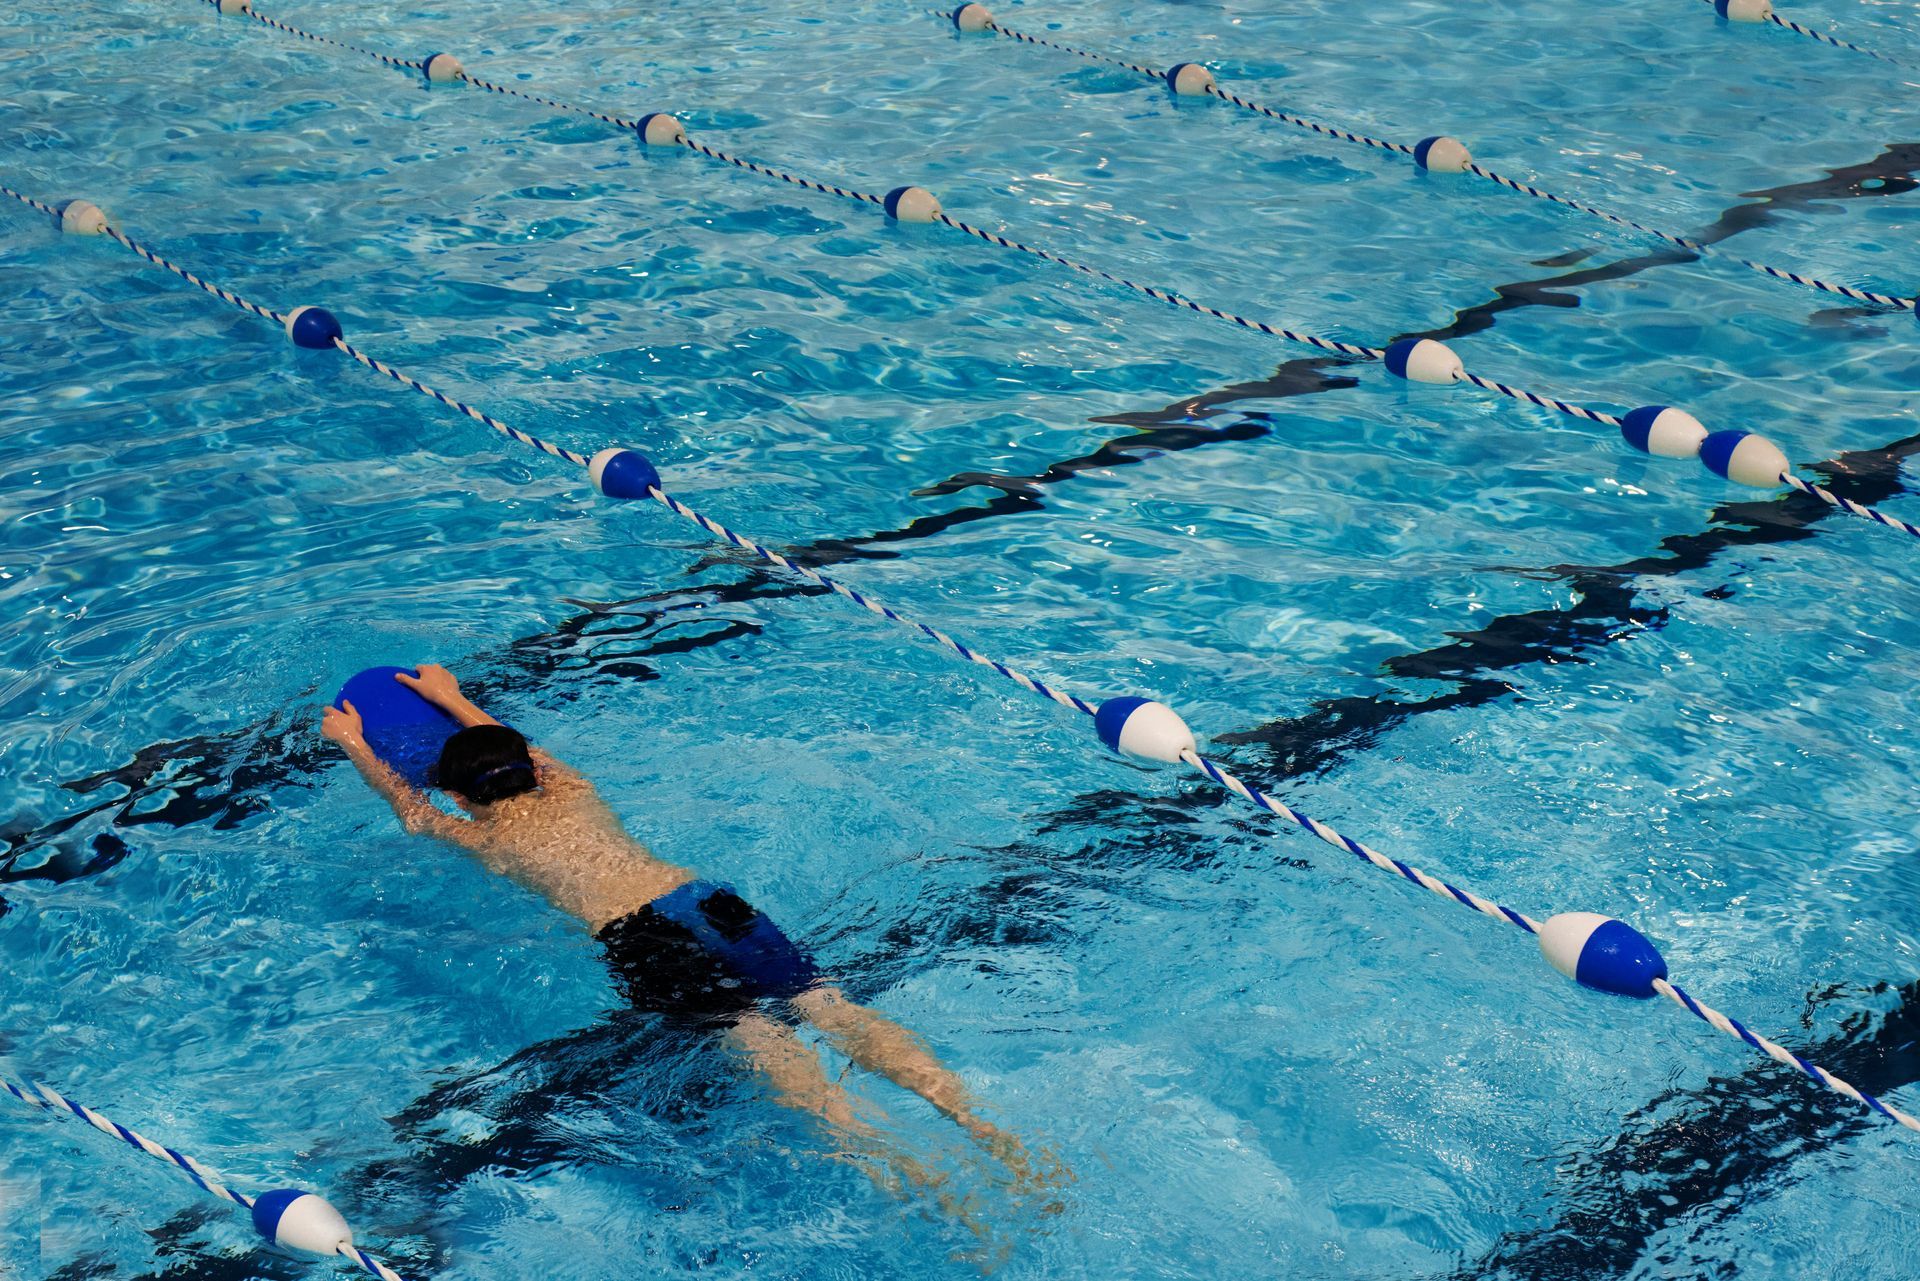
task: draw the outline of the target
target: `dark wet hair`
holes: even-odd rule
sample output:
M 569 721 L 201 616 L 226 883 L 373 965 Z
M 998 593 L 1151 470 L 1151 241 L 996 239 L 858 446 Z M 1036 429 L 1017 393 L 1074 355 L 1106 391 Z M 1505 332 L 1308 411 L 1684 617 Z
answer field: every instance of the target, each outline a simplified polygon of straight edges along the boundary
M 536 788 L 537 778 L 525 738 L 515 730 L 500 725 L 479 725 L 461 729 L 446 740 L 433 777 L 436 785 L 475 804 L 489 804 Z

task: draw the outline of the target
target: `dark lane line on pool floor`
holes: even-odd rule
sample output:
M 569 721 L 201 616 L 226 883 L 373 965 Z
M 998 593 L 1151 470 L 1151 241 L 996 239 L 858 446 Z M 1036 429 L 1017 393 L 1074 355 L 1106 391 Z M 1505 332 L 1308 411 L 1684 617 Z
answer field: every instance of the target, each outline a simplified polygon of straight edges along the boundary
M 1757 1202 L 1796 1183 L 1795 1165 L 1866 1132 L 1865 1124 L 1793 1084 L 1778 1064 L 1767 1062 L 1743 1074 L 1714 1075 L 1700 1089 L 1667 1091 L 1629 1115 L 1619 1135 L 1561 1156 L 1551 1200 L 1559 1207 L 1556 1219 L 1535 1229 L 1506 1232 L 1486 1254 L 1446 1274 L 1455 1281 L 1584 1281 L 1633 1273 L 1645 1262 L 1656 1263 L 1659 1276 L 1734 1277 L 1739 1270 L 1737 1257 L 1687 1250 L 1715 1236 L 1711 1228 L 1757 1209 Z M 1893 998 L 1892 1008 L 1876 1023 L 1856 1011 L 1841 1030 L 1802 1052 L 1881 1098 L 1920 1079 L 1920 981 L 1896 987 L 1885 982 L 1856 989 L 1833 987 L 1810 993 L 1801 1029 L 1811 1035 L 1815 1012 L 1839 999 L 1859 1009 L 1864 997 Z M 1657 1244 L 1663 1233 L 1685 1228 L 1671 1243 Z

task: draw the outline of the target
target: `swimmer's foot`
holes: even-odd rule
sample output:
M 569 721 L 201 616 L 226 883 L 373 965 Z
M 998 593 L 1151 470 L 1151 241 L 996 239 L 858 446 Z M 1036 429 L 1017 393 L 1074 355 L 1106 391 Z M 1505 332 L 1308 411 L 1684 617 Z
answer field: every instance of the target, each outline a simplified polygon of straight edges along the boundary
M 969 1113 L 955 1118 L 977 1145 L 1012 1173 L 1015 1189 L 1024 1192 L 1036 1192 L 1046 1189 L 1063 1188 L 1076 1181 L 1076 1176 L 1053 1151 L 1043 1148 L 1034 1153 L 1015 1135 Z M 1047 1213 L 1059 1213 L 1064 1205 L 1055 1204 L 1047 1207 Z
M 903 1202 L 931 1202 L 945 1218 L 967 1229 L 979 1243 L 980 1257 L 987 1257 L 997 1248 L 980 1193 L 956 1188 L 952 1175 L 931 1167 L 920 1160 L 879 1143 L 860 1144 L 832 1155 L 830 1159 L 844 1161 L 861 1170 L 880 1191 Z

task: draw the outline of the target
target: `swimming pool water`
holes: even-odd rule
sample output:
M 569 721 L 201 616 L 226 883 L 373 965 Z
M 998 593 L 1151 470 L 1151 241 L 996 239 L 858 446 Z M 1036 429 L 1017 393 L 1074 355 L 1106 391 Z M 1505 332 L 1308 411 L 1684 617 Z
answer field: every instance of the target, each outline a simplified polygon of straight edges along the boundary
M 1365 870 L 1191 779 L 1104 754 L 1085 724 L 730 553 L 655 509 L 613 507 L 568 470 L 221 305 L 104 241 L 63 240 L 18 208 L 0 218 L 0 550 L 5 1060 L 257 1189 L 293 1182 L 328 1194 L 380 1254 L 412 1277 L 861 1276 L 1906 1278 L 1916 1273 L 1913 1139 L 1685 1018 L 1564 983 L 1523 938 Z M 176 261 L 272 306 L 327 305 L 361 347 L 521 427 L 578 448 L 643 447 L 693 504 L 1049 681 L 1166 699 L 1245 776 L 1360 839 L 1528 911 L 1602 910 L 1646 930 L 1695 992 L 1868 1088 L 1920 1105 L 1920 867 L 1911 812 L 1913 549 L 1891 532 L 1624 451 L 1614 434 L 1461 390 L 1411 387 L 1008 255 L 496 97 L 444 89 L 172 0 L 24 0 L 0 13 L 0 180 L 45 200 L 84 195 Z M 665 109 L 733 152 L 870 190 L 918 181 L 962 217 L 1251 315 L 1364 342 L 1442 330 L 1472 368 L 1579 401 L 1683 404 L 1711 425 L 1758 429 L 1906 520 L 1920 330 L 1732 267 L 1683 263 L 1597 223 L 1000 40 L 963 40 L 912 5 L 427 1 L 390 10 L 260 0 L 263 13 L 405 57 L 447 48 L 482 75 L 630 115 Z M 1001 4 L 1007 22 L 1157 65 L 1200 59 L 1250 97 L 1396 139 L 1453 132 L 1496 168 L 1690 234 L 1732 226 L 1740 255 L 1910 294 L 1920 147 L 1903 73 L 1772 29 L 1728 28 L 1691 0 L 1453 4 Z M 667 1043 L 626 1018 L 584 933 L 456 852 L 407 837 L 316 732 L 319 703 L 361 666 L 432 659 L 591 777 L 659 854 L 734 883 L 1078 1175 L 1055 1208 L 995 1184 L 917 1100 L 862 1082 L 986 1228 L 876 1187 L 715 1052 Z M 230 1210 L 82 1126 L 0 1109 L 0 1274 L 45 1278 L 294 1277 Z M 1795 19 L 1919 62 L 1915 4 L 1807 0 Z

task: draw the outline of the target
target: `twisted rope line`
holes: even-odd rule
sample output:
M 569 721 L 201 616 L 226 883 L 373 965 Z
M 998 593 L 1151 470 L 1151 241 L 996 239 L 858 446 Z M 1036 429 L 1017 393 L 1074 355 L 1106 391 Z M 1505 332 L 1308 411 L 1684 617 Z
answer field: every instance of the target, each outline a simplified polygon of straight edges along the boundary
M 1031 35 L 1002 25 L 997 20 L 988 22 L 986 29 L 1019 42 L 1058 50 L 1100 64 L 1119 67 L 1155 80 L 1163 79 L 1163 72 L 1112 56 L 1090 51 L 1052 40 Z M 933 15 L 944 19 L 950 17 L 950 11 L 945 13 L 935 10 L 927 10 Z
M 1910 1130 L 1920 1132 L 1920 1120 L 1861 1090 L 1823 1068 L 1802 1058 L 1767 1038 L 1754 1033 L 1736 1020 L 1701 1002 L 1665 979 L 1656 979 L 1652 985 L 1656 991 L 1715 1028 L 1740 1039 L 1782 1064 L 1798 1068 L 1816 1082 L 1872 1109 Z
M 37 1082 L 29 1082 L 25 1089 L 1 1078 L 0 1086 L 17 1099 L 43 1109 L 69 1112 L 100 1131 L 156 1159 L 167 1162 L 186 1174 L 204 1192 L 251 1210 L 253 1199 L 226 1187 L 223 1178 L 194 1159 L 125 1127 Z
M 4 185 L 0 185 L 0 192 L 57 221 L 60 217 L 60 211 L 54 207 Z
M 1410 145 L 1375 138 L 1318 122 L 1257 103 L 1228 90 L 1223 90 L 1216 84 L 1210 84 L 1205 89 L 1206 93 L 1241 108 L 1309 131 L 1374 148 L 1410 156 L 1415 155 L 1415 148 Z
M 873 205 L 884 207 L 886 198 L 879 195 L 842 187 L 797 175 L 731 154 L 702 142 L 683 136 L 677 142 L 693 151 L 735 167 L 815 191 Z
M 626 130 L 637 130 L 641 122 L 516 89 L 489 81 L 462 70 L 459 78 L 471 86 L 493 93 L 517 98 L 569 112 L 587 116 Z
M 1914 311 L 1916 299 L 1861 289 L 1749 260 L 1687 237 L 1664 231 L 1593 205 L 1553 193 L 1492 171 L 1475 162 L 1468 165 L 1466 171 L 1516 192 L 1602 219 L 1616 226 L 1652 236 L 1700 255 L 1714 255 L 1771 277 L 1867 303 Z M 1217 85 L 1208 85 L 1205 93 L 1239 108 L 1313 133 L 1384 151 L 1413 157 L 1416 147 L 1377 138 L 1268 107 Z M 1091 60 L 1124 66 L 1155 80 L 1164 80 L 1164 73 L 1003 27 L 997 21 L 989 23 L 987 29 L 1020 42 L 1053 48 Z M 1775 17 L 1774 21 L 1816 38 L 1858 49 Z
M 1255 103 L 1210 84 L 1204 92 L 1242 108 L 1311 131 L 1380 149 L 1412 155 L 1414 150 L 1411 146 L 1377 139 L 1313 121 Z M 1165 82 L 1165 71 L 1129 62 L 1107 55 L 1031 35 L 993 20 L 988 22 L 985 29 L 1018 42 L 1055 49 L 1093 62 L 1125 68 L 1151 80 Z M 930 15 L 944 19 L 950 18 L 952 11 L 927 10 Z
M 1380 869 L 1496 920 L 1513 925 L 1531 934 L 1537 934 L 1539 923 L 1521 912 L 1471 893 L 1364 845 L 1297 811 L 1245 782 L 1195 751 L 1182 752 L 1182 760 L 1227 790 L 1281 818 L 1295 824 L 1324 842 Z
M 19 1101 L 44 1111 L 67 1112 L 103 1133 L 186 1174 L 203 1191 L 247 1210 L 252 1210 L 255 1199 L 227 1187 L 223 1178 L 195 1159 L 126 1127 L 38 1082 L 29 1082 L 24 1086 L 0 1077 L 0 1088 Z M 378 1259 L 356 1246 L 344 1245 L 338 1252 L 383 1281 L 406 1281 L 403 1277 Z
M 513 427 L 456 398 L 450 396 L 364 353 L 341 338 L 334 338 L 333 346 L 362 365 L 461 413 L 506 437 L 584 468 L 590 466 L 591 458 Z
M 1791 473 L 1782 473 L 1780 479 L 1783 483 L 1800 492 L 1818 499 L 1848 514 L 1867 519 L 1920 539 L 1920 527 L 1881 512 L 1876 509 L 1836 495 L 1826 489 L 1805 480 Z
M 792 572 L 843 597 L 874 614 L 919 633 L 971 663 L 986 667 L 1034 694 L 1092 717 L 1098 708 L 1076 696 L 1057 690 L 1022 672 L 974 650 L 944 632 L 900 614 L 888 606 L 817 571 L 784 556 L 702 514 L 656 487 L 649 488 L 648 497 L 704 530 L 787 571 Z
M 403 1277 L 377 1258 L 356 1245 L 346 1244 L 339 1250 L 340 1254 L 353 1262 L 366 1272 L 385 1281 L 406 1281 Z
M 1596 217 L 1618 226 L 1649 235 L 1694 253 L 1719 257 L 1765 275 L 1863 302 L 1914 311 L 1915 299 L 1865 290 L 1749 260 L 1694 239 L 1649 226 L 1599 207 L 1541 189 L 1490 170 L 1476 162 L 1470 162 L 1465 171 L 1514 191 Z
M 375 59 L 389 66 L 419 71 L 424 70 L 424 61 L 399 58 L 326 36 L 310 32 L 273 18 L 258 13 L 249 8 L 243 15 L 263 25 L 309 41 L 325 44 Z M 207 0 L 217 8 L 220 0 Z
M 1892 65 L 1900 65 L 1895 59 L 1863 47 L 1781 17 L 1777 13 L 1769 15 L 1768 21 L 1792 32 L 1835 47 L 1853 51 Z
M 916 632 L 973 665 L 985 667 L 1034 694 L 1085 715 L 1096 716 L 1099 708 L 1081 697 L 1046 684 L 880 602 L 731 529 L 670 496 L 656 484 L 647 488 L 646 496 L 708 532 L 780 568 L 820 585 L 874 614 Z M 1282 803 L 1190 749 L 1181 753 L 1181 760 L 1233 794 L 1374 866 L 1488 917 L 1536 934 L 1540 924 L 1521 912 L 1465 890 L 1379 852 Z M 1658 989 L 1713 1026 L 1737 1036 L 1776 1059 L 1799 1066 L 1810 1079 L 1870 1107 L 1912 1129 L 1920 1130 L 1913 1119 L 1687 996 L 1669 984 Z M 364 365 L 483 424 L 509 438 L 580 466 L 590 466 L 591 458 L 524 433 L 336 340 L 335 345 Z M 47 1091 L 48 1097 L 100 1129 L 186 1171 L 205 1189 L 242 1205 L 252 1205 L 192 1161 Z M 381 1281 L 403 1281 L 383 1264 L 355 1247 L 342 1252 Z M 21 1100 L 48 1107 L 9 1084 L 6 1088 Z M 240 300 L 240 304 L 266 315 L 274 314 Z M 229 296 L 202 284 L 208 292 Z
M 1457 379 L 1496 393 L 1544 408 L 1552 409 L 1576 418 L 1618 428 L 1622 425 L 1622 419 L 1605 411 L 1591 409 L 1519 388 L 1463 370 Z
M 252 302 L 222 287 L 207 282 L 191 272 L 175 264 L 127 236 L 109 223 L 102 228 L 104 234 L 151 263 L 176 275 L 211 295 L 241 310 L 283 326 L 287 317 L 271 309 Z
M 1272 325 L 1191 300 L 1179 294 L 1142 284 L 1039 247 L 1033 246 L 975 226 L 941 211 L 934 221 L 992 244 L 1048 261 L 1087 275 L 1111 282 L 1173 306 L 1226 321 L 1237 326 L 1337 354 L 1363 360 L 1380 360 L 1385 354 L 1384 350 L 1321 337 Z

